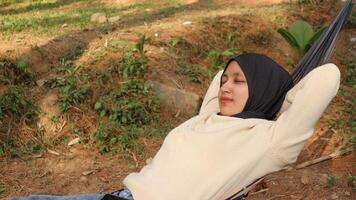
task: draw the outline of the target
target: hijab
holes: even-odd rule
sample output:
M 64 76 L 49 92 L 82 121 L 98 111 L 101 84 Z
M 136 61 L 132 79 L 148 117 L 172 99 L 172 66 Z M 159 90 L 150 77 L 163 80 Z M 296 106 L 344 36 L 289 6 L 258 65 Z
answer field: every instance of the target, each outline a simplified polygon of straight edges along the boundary
M 274 119 L 274 118 L 280 109 L 287 93 L 293 86 L 293 81 L 291 75 L 281 66 L 273 60 L 265 55 L 253 53 L 245 53 L 233 58 L 228 61 L 223 73 L 225 72 L 228 66 L 232 61 L 236 61 L 240 66 L 246 78 L 248 86 L 249 96 L 242 112 L 233 115 L 230 117 L 236 117 L 245 119 L 250 118 L 258 118 L 270 120 Z M 220 87 L 222 85 L 220 79 Z

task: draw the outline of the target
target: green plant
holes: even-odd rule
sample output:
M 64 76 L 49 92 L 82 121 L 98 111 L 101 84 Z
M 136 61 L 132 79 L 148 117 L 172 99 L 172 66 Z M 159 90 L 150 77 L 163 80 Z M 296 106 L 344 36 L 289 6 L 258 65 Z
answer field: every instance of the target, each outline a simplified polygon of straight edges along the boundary
M 348 179 L 348 185 L 352 187 L 354 189 L 356 189 L 356 175 L 350 173 Z
M 101 116 L 109 115 L 110 119 L 116 122 L 121 125 L 128 125 L 133 124 L 140 125 L 148 123 L 153 119 L 155 113 L 157 112 L 159 103 L 158 102 L 158 98 L 147 87 L 142 81 L 136 80 L 127 80 L 120 88 L 113 91 L 108 94 L 103 96 L 95 103 L 94 108 Z
M 308 23 L 304 21 L 300 20 L 298 20 L 289 26 L 288 30 L 281 28 L 278 29 L 277 32 L 280 33 L 287 42 L 300 53 L 305 53 L 311 46 L 320 36 L 324 31 L 327 27 L 323 27 L 318 30 L 318 31 L 314 32 L 313 27 Z
M 143 77 L 147 69 L 147 62 L 146 58 L 142 57 L 137 57 L 131 53 L 127 53 L 122 57 L 120 59 L 118 63 L 112 67 L 112 70 L 122 75 L 123 78 L 126 79 L 136 77 Z
M 188 76 L 190 81 L 200 84 L 204 82 L 205 79 L 207 79 L 208 75 L 207 71 L 200 67 L 196 65 L 194 65 L 190 67 L 184 66 L 186 67 L 177 67 L 175 71 L 176 73 Z
M 145 57 L 144 52 L 144 44 L 147 38 L 146 38 L 145 34 L 141 34 L 141 35 L 138 42 L 135 44 L 134 49 L 134 50 L 138 50 L 139 51 L 142 58 L 144 58 Z
M 70 107 L 77 104 L 85 101 L 87 97 L 90 86 L 89 84 L 79 84 L 80 78 L 78 75 L 69 75 L 62 79 L 58 78 L 49 79 L 46 83 L 52 88 L 56 88 L 56 87 L 60 88 L 60 94 L 57 100 L 57 103 L 59 107 L 62 112 L 67 110 Z
M 19 117 L 23 116 L 28 120 L 33 120 L 34 117 L 37 111 L 36 107 L 31 100 L 29 100 L 25 97 L 23 92 L 21 88 L 17 86 L 9 86 L 1 96 L 0 94 L 0 119 L 1 119 L 7 115 L 9 115 L 13 114 Z
M 32 82 L 33 84 L 33 79 L 36 73 L 32 71 L 31 65 L 28 59 L 24 57 L 20 57 L 15 60 L 12 60 L 4 58 L 0 58 L 0 83 L 3 83 L 8 85 L 11 84 L 17 84 L 17 85 L 21 84 L 26 85 L 31 83 Z
M 44 147 L 39 143 L 33 140 L 28 140 L 25 145 L 24 147 L 26 151 L 33 154 L 40 153 L 42 150 L 43 152 Z
M 328 177 L 328 178 L 326 182 L 326 187 L 330 188 L 334 186 L 336 182 L 337 178 L 335 176 L 332 176 Z
M 111 147 L 115 144 L 117 143 L 117 135 L 119 134 L 120 130 L 118 125 L 117 124 L 117 123 L 110 121 L 100 121 L 98 125 L 98 127 L 96 131 L 94 132 L 93 137 L 96 142 L 96 145 L 101 153 L 109 152 Z
M 222 69 L 225 62 L 225 61 L 233 56 L 235 56 L 240 53 L 237 49 L 231 48 L 230 48 L 226 50 L 217 49 L 213 49 L 209 50 L 207 54 L 207 58 L 210 63 L 211 68 L 212 66 L 213 72 L 213 73 L 218 70 Z
M 354 4 L 353 3 L 353 8 L 351 13 L 347 21 L 346 26 L 347 26 L 351 28 L 355 28 L 356 26 L 356 13 L 355 8 L 356 10 L 356 5 Z

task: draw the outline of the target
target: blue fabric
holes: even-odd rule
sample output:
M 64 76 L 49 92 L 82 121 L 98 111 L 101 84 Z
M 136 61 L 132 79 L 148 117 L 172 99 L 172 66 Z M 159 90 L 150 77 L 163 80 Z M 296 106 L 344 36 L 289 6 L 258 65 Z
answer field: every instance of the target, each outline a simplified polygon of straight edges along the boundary
M 24 197 L 17 197 L 10 199 L 13 200 L 101 200 L 104 196 L 105 194 L 109 194 L 107 193 L 99 193 L 97 194 L 90 194 L 72 195 L 68 196 L 48 195 L 32 195 Z M 125 187 L 124 188 L 115 192 L 109 193 L 111 194 L 119 197 L 124 198 L 128 200 L 133 200 L 133 197 L 130 191 Z
M 32 195 L 25 197 L 18 197 L 11 199 L 14 200 L 98 200 L 102 199 L 105 194 L 84 194 L 82 195 L 63 196 L 49 195 Z

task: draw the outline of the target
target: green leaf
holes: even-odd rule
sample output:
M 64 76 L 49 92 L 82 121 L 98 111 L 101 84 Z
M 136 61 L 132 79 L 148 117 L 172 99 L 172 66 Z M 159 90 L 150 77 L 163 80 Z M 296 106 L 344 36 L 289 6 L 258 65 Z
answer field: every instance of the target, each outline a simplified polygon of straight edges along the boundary
M 308 43 L 312 37 L 313 37 L 314 33 L 312 26 L 308 23 L 304 21 L 300 20 L 299 20 L 295 22 L 289 27 L 289 32 L 296 40 L 301 50 L 305 51 L 305 49 Z
M 94 108 L 96 110 L 98 110 L 102 108 L 102 106 L 101 102 L 96 102 Z
M 293 35 L 292 35 L 286 30 L 282 28 L 280 28 L 276 31 L 281 34 L 285 39 L 292 47 L 298 49 L 296 50 L 301 50 L 301 49 L 297 41 Z
M 103 117 L 106 115 L 106 110 L 102 110 L 100 113 L 100 116 Z

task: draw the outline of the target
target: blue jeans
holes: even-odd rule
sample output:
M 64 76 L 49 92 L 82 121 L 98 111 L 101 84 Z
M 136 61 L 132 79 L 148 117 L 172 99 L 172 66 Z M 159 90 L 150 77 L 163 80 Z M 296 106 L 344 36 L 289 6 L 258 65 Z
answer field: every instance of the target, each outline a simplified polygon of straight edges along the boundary
M 32 195 L 25 197 L 17 197 L 10 199 L 13 200 L 101 200 L 106 194 L 110 194 L 114 196 L 129 200 L 133 200 L 133 197 L 130 191 L 125 187 L 124 188 L 115 192 L 109 193 L 90 194 L 74 195 L 66 196 L 46 195 Z

